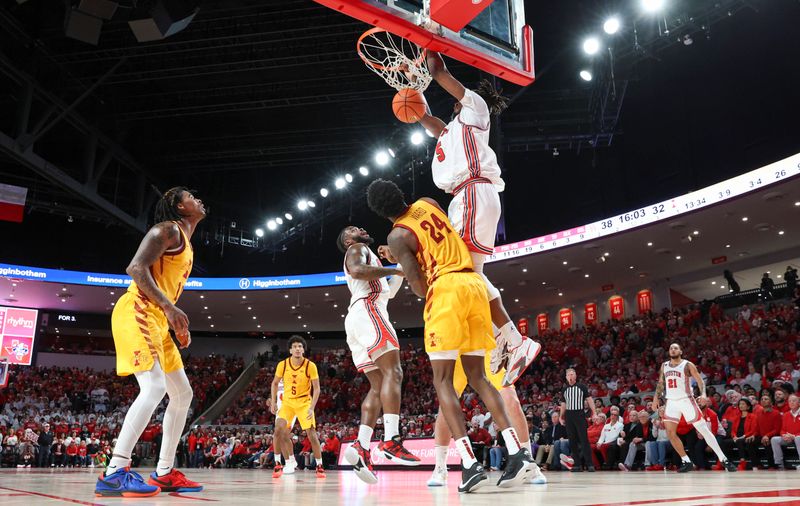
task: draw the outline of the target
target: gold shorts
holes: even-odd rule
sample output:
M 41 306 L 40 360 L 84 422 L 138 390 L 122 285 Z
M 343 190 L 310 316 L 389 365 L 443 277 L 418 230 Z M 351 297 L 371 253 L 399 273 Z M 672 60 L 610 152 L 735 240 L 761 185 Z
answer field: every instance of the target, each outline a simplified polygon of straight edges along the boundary
M 483 350 L 492 350 L 495 345 L 493 336 L 491 315 L 486 286 L 482 277 L 474 272 L 458 272 L 444 275 L 435 280 L 428 290 L 424 314 L 425 328 L 425 351 L 429 353 L 456 351 L 460 354 Z

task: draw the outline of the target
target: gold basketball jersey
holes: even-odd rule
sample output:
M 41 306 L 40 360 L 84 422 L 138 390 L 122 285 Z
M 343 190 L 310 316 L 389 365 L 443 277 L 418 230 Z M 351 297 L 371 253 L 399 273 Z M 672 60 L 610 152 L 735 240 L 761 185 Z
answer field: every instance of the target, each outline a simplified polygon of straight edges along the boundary
M 178 226 L 183 244 L 174 251 L 167 251 L 150 268 L 152 276 L 160 290 L 174 303 L 179 299 L 192 268 L 193 260 L 193 250 L 191 244 L 182 229 Z M 140 297 L 147 298 L 133 281 L 127 290 Z

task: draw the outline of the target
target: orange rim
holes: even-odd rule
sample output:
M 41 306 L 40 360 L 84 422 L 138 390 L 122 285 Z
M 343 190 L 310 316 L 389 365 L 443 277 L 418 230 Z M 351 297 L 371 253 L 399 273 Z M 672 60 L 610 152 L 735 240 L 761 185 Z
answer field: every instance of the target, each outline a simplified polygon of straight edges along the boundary
M 383 32 L 384 32 L 394 35 L 386 30 L 379 27 L 373 27 L 362 34 L 357 41 L 357 53 L 364 63 L 378 70 L 398 71 L 398 68 L 388 68 L 380 64 L 371 61 L 362 49 L 362 45 L 365 38 Z M 424 61 L 427 49 L 423 47 L 420 56 L 413 63 L 418 66 Z

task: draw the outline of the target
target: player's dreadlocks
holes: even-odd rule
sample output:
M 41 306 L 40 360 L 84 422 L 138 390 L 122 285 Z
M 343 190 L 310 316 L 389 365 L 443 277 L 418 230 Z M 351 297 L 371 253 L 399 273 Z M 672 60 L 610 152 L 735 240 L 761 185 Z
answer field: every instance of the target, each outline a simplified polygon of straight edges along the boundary
M 156 204 L 154 215 L 155 223 L 160 223 L 166 221 L 176 221 L 181 220 L 183 216 L 178 211 L 177 207 L 182 201 L 185 192 L 193 193 L 192 191 L 182 186 L 171 188 L 165 192 Z
M 400 216 L 407 208 L 402 191 L 394 182 L 381 179 L 375 179 L 369 186 L 367 190 L 367 199 L 368 207 L 374 212 L 380 216 L 386 218 L 391 218 Z
M 339 250 L 344 253 L 348 250 L 347 246 L 345 246 L 344 241 L 346 236 L 347 231 L 350 227 L 350 224 L 342 229 L 337 237 L 336 243 Z
M 491 115 L 495 116 L 501 114 L 508 106 L 508 99 L 499 92 L 490 81 L 486 79 L 481 79 L 475 92 L 482 97 L 487 104 Z

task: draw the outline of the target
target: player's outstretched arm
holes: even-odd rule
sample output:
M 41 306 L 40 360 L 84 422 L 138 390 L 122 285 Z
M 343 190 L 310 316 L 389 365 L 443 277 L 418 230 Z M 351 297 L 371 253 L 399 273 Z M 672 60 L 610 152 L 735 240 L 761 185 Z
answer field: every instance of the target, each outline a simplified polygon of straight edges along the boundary
M 429 72 L 435 81 L 446 91 L 457 100 L 461 101 L 465 94 L 465 87 L 455 78 L 450 73 L 447 68 L 442 57 L 439 53 L 431 51 L 426 51 L 426 60 Z
M 394 228 L 388 237 L 389 247 L 393 255 L 403 267 L 406 278 L 412 290 L 418 297 L 425 298 L 427 293 L 428 285 L 426 276 L 420 267 L 415 254 L 417 248 L 416 239 L 411 232 L 401 228 Z
M 354 279 L 361 280 L 374 280 L 389 276 L 403 276 L 403 271 L 395 268 L 379 267 L 368 264 L 369 249 L 363 244 L 353 244 L 347 251 L 345 261 L 349 273 Z
M 426 114 L 418 121 L 422 126 L 436 138 L 438 138 L 446 127 L 446 123 L 438 117 L 432 115 L 430 108 L 426 107 Z
M 185 337 L 188 331 L 188 318 L 184 312 L 177 308 L 165 294 L 158 287 L 153 277 L 150 269 L 167 250 L 180 246 L 181 235 L 175 223 L 165 222 L 156 225 L 149 230 L 126 271 L 133 279 L 136 284 L 148 299 L 157 305 L 164 311 L 169 323 L 179 338 Z

